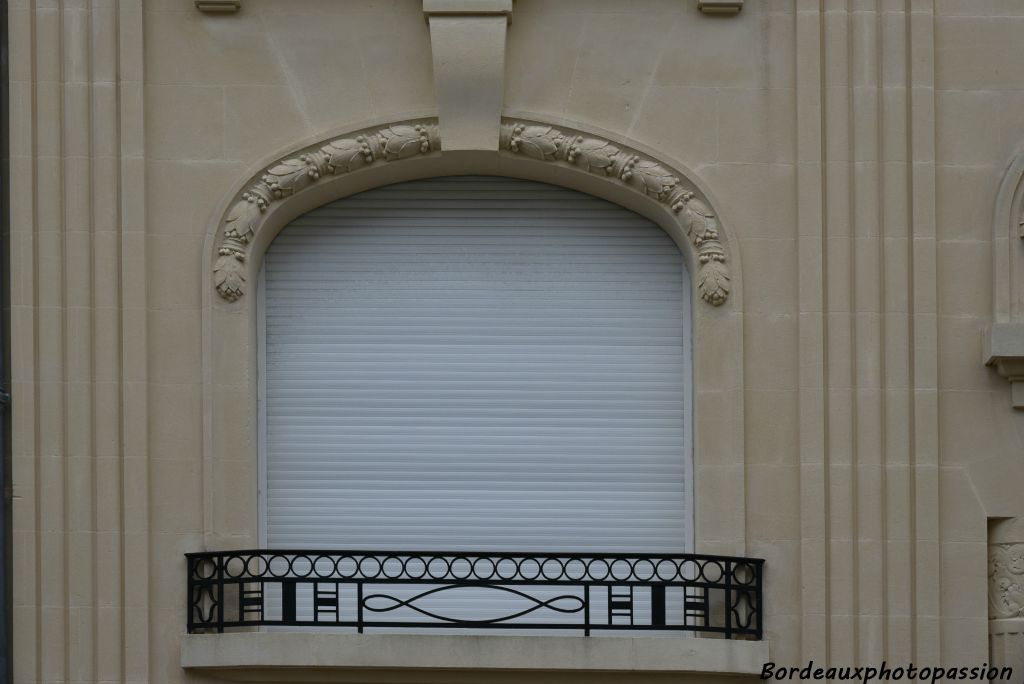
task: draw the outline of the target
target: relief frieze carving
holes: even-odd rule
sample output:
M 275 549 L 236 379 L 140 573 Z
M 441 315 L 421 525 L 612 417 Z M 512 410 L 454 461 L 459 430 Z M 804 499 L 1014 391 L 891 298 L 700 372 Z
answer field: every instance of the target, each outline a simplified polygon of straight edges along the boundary
M 661 163 L 599 137 L 579 134 L 548 125 L 511 121 L 504 121 L 502 127 L 500 142 L 501 149 L 541 161 L 565 163 L 595 174 L 612 178 L 664 204 L 676 214 L 695 250 L 698 270 L 697 283 L 701 298 L 714 307 L 724 304 L 730 292 L 730 278 L 725 251 L 719 235 L 719 225 L 717 217 L 695 187 L 690 187 Z
M 246 189 L 224 218 L 223 233 L 213 271 L 215 288 L 221 297 L 229 301 L 237 301 L 246 291 L 245 263 L 248 257 L 248 245 L 258 229 L 268 208 L 275 202 L 303 191 L 327 177 L 345 174 L 369 165 L 405 159 L 440 149 L 436 120 L 394 124 L 355 135 L 336 139 L 295 156 L 283 159 L 267 168 L 259 180 Z
M 989 598 L 991 619 L 1024 618 L 1024 543 L 1016 544 L 994 544 L 989 546 Z
M 702 300 L 715 307 L 725 304 L 730 293 L 730 272 L 718 218 L 698 188 L 657 160 L 609 140 L 564 127 L 503 120 L 498 150 L 540 161 L 561 164 L 623 184 L 670 209 L 694 249 L 697 288 Z M 214 285 L 220 297 L 230 302 L 238 301 L 247 291 L 247 262 L 250 257 L 250 245 L 271 206 L 331 178 L 372 166 L 442 151 L 437 119 L 391 124 L 340 137 L 286 157 L 268 166 L 240 195 L 224 215 L 213 269 Z

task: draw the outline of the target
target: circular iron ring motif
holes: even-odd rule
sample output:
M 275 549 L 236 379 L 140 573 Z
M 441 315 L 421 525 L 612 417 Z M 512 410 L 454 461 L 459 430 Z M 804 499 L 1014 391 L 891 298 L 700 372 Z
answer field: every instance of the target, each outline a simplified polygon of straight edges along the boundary
M 564 566 L 565 577 L 571 580 L 581 580 L 587 576 L 587 566 L 585 562 L 580 559 L 570 559 Z
M 701 569 L 701 576 L 708 582 L 713 583 L 717 583 L 721 581 L 724 575 L 724 568 L 720 562 L 711 560 L 704 563 Z M 708 571 L 713 569 L 713 571 Z
M 750 563 L 743 562 L 732 565 L 732 577 L 738 584 L 746 586 L 753 585 L 755 577 L 754 567 Z
M 317 577 L 320 578 L 328 578 L 337 575 L 337 562 L 329 556 L 322 554 L 316 557 L 313 562 L 313 567 Z M 329 567 L 324 571 L 320 571 L 321 561 L 325 562 Z
M 678 564 L 678 574 L 679 578 L 685 581 L 695 581 L 701 576 L 702 572 L 701 566 L 695 561 L 691 559 L 685 559 Z
M 633 573 L 632 565 L 629 560 L 621 559 L 615 559 L 610 566 L 610 573 L 613 579 L 621 581 L 626 581 L 630 579 Z
M 408 558 L 405 562 L 404 567 L 407 576 L 412 579 L 421 579 L 427 574 L 427 564 L 420 558 Z M 413 568 L 415 564 L 418 564 L 418 573 L 414 572 Z
M 269 563 L 262 555 L 251 555 L 246 558 L 239 556 L 234 556 L 230 558 L 236 558 L 242 562 L 244 566 L 244 570 L 243 574 L 253 578 L 264 577 L 269 571 Z M 242 575 L 238 575 L 240 578 Z
M 354 578 L 359 572 L 359 563 L 354 556 L 345 555 L 340 557 L 336 560 L 336 564 L 338 575 L 343 578 L 346 579 Z M 350 573 L 346 573 L 342 566 L 347 562 L 351 564 L 352 569 Z
M 598 558 L 587 561 L 587 573 L 590 579 L 600 581 L 608 577 L 610 570 L 608 563 L 605 560 Z M 603 573 L 599 576 L 594 572 L 593 567 L 596 563 L 603 567 Z
M 211 558 L 198 558 L 193 560 L 193 576 L 197 579 L 201 580 L 212 579 L 217 571 L 218 565 L 218 561 Z M 209 569 L 209 574 L 204 574 L 202 570 L 204 567 Z M 219 560 L 226 566 L 228 560 L 223 558 Z
M 475 577 L 477 579 L 487 580 L 492 579 L 497 571 L 497 567 L 494 562 L 494 561 L 489 558 L 483 557 L 477 557 L 472 564 L 472 570 Z M 477 566 L 481 563 L 490 563 L 490 571 L 485 575 Z
M 310 576 L 314 571 L 314 567 L 312 561 L 308 555 L 301 554 L 290 558 L 289 563 L 289 567 L 290 575 L 300 578 L 305 578 Z M 298 567 L 305 567 L 306 569 L 304 573 L 303 573 L 295 569 Z M 301 561 L 305 561 L 305 566 Z
M 266 574 L 275 578 L 284 578 L 288 576 L 291 571 L 291 562 L 286 556 L 279 554 L 273 554 L 266 561 Z M 280 575 L 274 566 L 276 561 L 279 560 L 284 563 L 284 569 Z M 276 564 L 280 567 L 280 562 Z
M 565 575 L 566 568 L 565 563 L 558 559 L 552 558 L 544 560 L 541 566 L 541 575 L 548 580 L 555 580 L 563 578 Z M 548 568 L 549 564 L 557 567 L 557 571 L 550 574 Z
M 443 557 L 438 557 L 434 556 L 427 563 L 427 572 L 430 578 L 439 580 L 446 579 L 451 571 L 451 562 Z M 444 571 L 439 574 L 435 574 L 434 566 L 435 562 L 444 564 Z
M 634 578 L 643 581 L 648 581 L 654 578 L 655 572 L 655 565 L 650 560 L 644 559 L 639 559 L 633 563 L 633 572 Z M 645 568 L 641 573 L 641 567 Z M 646 563 L 645 567 L 641 565 Z
M 514 560 L 510 558 L 502 558 L 495 566 L 497 575 L 500 579 L 507 580 L 511 580 L 517 577 L 519 568 L 518 563 Z
M 359 560 L 358 569 L 362 577 L 366 579 L 375 579 L 379 577 L 383 569 L 380 561 L 375 557 L 365 557 L 365 556 Z M 369 562 L 376 563 L 376 567 L 372 573 L 367 571 L 364 567 L 364 563 Z
M 468 578 L 472 575 L 473 569 L 472 564 L 466 556 L 456 556 L 450 561 L 451 575 L 456 579 L 462 580 Z
M 539 578 L 541 574 L 541 564 L 535 557 L 527 557 L 529 558 L 524 558 L 518 562 L 518 573 L 523 579 L 530 580 L 535 580 Z M 532 575 L 527 575 L 523 568 L 529 563 L 532 563 L 535 570 Z
M 680 570 L 674 561 L 667 559 L 660 559 L 655 566 L 656 573 L 658 578 L 665 581 L 675 580 Z
M 384 577 L 391 579 L 397 579 L 405 575 L 406 567 L 406 561 L 394 555 L 390 555 L 385 557 L 381 565 Z M 390 564 L 393 568 L 396 563 L 398 566 L 398 570 L 397 574 L 393 574 L 387 569 Z

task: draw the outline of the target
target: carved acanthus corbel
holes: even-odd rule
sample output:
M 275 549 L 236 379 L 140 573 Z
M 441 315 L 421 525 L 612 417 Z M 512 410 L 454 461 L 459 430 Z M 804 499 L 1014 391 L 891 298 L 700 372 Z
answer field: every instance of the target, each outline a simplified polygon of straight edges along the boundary
M 705 200 L 699 198 L 696 188 L 686 187 L 673 172 L 660 163 L 602 138 L 566 132 L 553 126 L 518 122 L 505 122 L 502 127 L 501 149 L 543 161 L 568 163 L 592 173 L 612 178 L 666 205 L 677 215 L 696 252 L 698 269 L 697 284 L 702 300 L 714 306 L 721 306 L 728 299 L 730 284 L 726 254 L 720 238 L 718 220 Z
M 223 234 L 214 268 L 214 283 L 219 294 L 228 301 L 235 301 L 245 293 L 248 246 L 262 221 L 264 213 L 276 201 L 303 191 L 328 176 L 342 175 L 371 164 L 403 159 L 441 149 L 435 121 L 392 125 L 350 137 L 337 139 L 293 157 L 284 159 L 269 167 L 258 181 L 243 192 L 240 198 L 229 210 L 223 222 Z

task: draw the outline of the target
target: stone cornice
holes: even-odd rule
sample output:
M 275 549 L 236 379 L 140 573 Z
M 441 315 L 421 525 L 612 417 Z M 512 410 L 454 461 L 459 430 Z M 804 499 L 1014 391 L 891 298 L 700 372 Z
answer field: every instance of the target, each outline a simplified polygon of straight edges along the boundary
M 725 304 L 730 290 L 730 279 L 725 250 L 721 241 L 718 219 L 706 201 L 699 196 L 697 189 L 683 182 L 678 175 L 661 162 L 606 139 L 551 125 L 505 119 L 501 128 L 500 149 L 544 161 L 564 164 L 613 179 L 663 204 L 676 214 L 695 250 L 698 288 L 702 299 L 713 306 Z

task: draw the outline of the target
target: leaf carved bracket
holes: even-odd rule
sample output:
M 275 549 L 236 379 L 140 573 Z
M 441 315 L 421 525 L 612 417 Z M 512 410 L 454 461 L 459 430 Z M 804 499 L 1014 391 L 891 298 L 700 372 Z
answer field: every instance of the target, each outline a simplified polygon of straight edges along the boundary
M 718 220 L 707 202 L 699 197 L 697 189 L 686 185 L 663 164 L 622 146 L 598 137 L 565 130 L 550 125 L 506 120 L 501 127 L 500 149 L 542 161 L 565 163 L 592 173 L 614 179 L 667 206 L 677 215 L 696 253 L 697 269 L 697 283 L 701 298 L 710 305 L 719 306 L 726 302 L 730 289 L 730 279 L 725 250 L 720 238 Z

